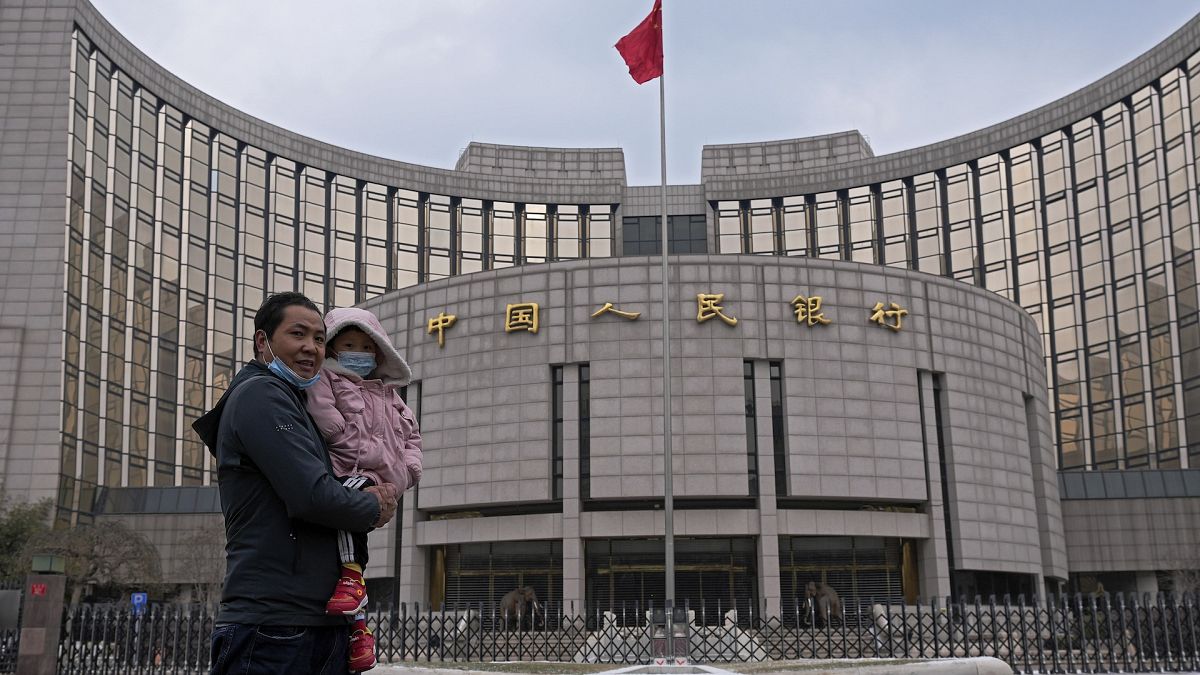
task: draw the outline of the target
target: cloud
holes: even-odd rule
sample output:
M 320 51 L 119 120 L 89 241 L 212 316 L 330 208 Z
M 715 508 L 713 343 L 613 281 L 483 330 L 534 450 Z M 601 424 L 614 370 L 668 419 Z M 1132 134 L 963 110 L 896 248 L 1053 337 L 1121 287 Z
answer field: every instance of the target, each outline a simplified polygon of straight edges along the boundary
M 650 0 L 361 1 L 353 3 L 271 0 L 156 3 L 152 13 L 141 0 L 95 0 L 100 11 L 128 38 L 173 73 L 233 107 L 299 133 L 345 147 L 409 162 L 449 168 L 468 140 L 516 144 L 624 147 L 631 184 L 658 182 L 657 83 L 633 85 L 612 44 L 644 16 Z M 1200 8 L 1198 0 L 1132 4 L 1103 0 L 1086 4 L 1018 1 L 1002 5 L 932 1 L 927 3 L 691 0 L 668 3 L 666 19 L 668 143 L 672 182 L 697 182 L 701 145 L 805 136 L 857 128 L 870 137 L 877 153 L 907 149 L 984 127 L 1042 105 L 1108 73 L 1166 36 Z

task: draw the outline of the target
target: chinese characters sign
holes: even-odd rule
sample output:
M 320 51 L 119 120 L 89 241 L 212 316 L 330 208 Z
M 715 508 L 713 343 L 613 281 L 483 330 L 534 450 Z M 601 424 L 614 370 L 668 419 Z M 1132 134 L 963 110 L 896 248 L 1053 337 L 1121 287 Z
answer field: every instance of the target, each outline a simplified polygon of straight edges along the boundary
M 832 322 L 830 319 L 825 318 L 821 309 L 822 298 L 819 296 L 813 296 L 807 297 L 803 295 L 798 295 L 790 302 L 793 306 L 797 322 L 810 326 L 819 325 L 826 325 Z
M 519 332 L 538 333 L 540 325 L 540 305 L 536 302 L 519 302 L 506 305 L 504 315 L 504 329 L 506 333 Z M 729 327 L 737 327 L 739 320 L 725 304 L 726 293 L 699 293 L 696 297 L 696 323 L 704 323 L 713 319 L 718 319 Z M 827 316 L 822 306 L 822 296 L 798 294 L 789 303 L 797 323 L 808 328 L 830 325 L 834 320 Z M 867 321 L 895 332 L 902 330 L 903 317 L 910 313 L 897 302 L 877 301 L 868 314 Z M 457 316 L 440 310 L 437 315 L 427 319 L 427 335 L 437 335 L 438 347 L 445 347 L 445 333 L 457 322 Z M 608 313 L 629 321 L 638 320 L 643 313 L 619 308 L 612 302 L 605 302 L 591 314 L 589 318 L 596 319 Z

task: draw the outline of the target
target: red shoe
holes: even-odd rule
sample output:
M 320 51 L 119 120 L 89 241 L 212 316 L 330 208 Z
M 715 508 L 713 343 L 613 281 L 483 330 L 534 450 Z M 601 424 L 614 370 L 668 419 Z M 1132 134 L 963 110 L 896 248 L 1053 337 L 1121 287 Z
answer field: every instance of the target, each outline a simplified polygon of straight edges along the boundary
M 334 591 L 326 606 L 326 613 L 333 615 L 354 615 L 363 609 L 368 601 L 363 578 L 361 573 L 347 567 L 342 566 L 342 577 L 338 581 Z
M 361 672 L 369 670 L 376 665 L 375 646 L 375 639 L 369 629 L 355 629 L 351 634 L 349 645 L 349 671 L 354 672 Z

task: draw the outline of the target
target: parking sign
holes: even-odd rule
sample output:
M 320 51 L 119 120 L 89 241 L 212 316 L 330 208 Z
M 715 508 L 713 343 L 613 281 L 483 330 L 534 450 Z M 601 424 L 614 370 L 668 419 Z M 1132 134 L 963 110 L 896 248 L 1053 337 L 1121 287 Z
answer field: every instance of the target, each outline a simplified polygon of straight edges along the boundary
M 137 614 L 142 614 L 146 608 L 148 600 L 148 594 L 145 592 L 136 592 L 131 594 L 131 602 L 133 610 Z

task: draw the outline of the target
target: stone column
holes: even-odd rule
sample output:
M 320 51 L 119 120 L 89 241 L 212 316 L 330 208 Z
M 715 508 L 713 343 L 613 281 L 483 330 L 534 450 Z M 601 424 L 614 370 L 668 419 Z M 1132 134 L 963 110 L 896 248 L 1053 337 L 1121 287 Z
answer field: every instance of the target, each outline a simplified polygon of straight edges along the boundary
M 781 613 L 781 597 L 779 559 L 779 534 L 777 507 L 776 472 L 786 472 L 786 467 L 775 467 L 774 440 L 772 417 L 769 361 L 755 360 L 754 365 L 754 387 L 758 474 L 758 503 L 759 535 L 757 544 L 760 597 L 760 609 L 763 617 L 779 617 Z
M 51 575 L 31 574 L 26 578 L 19 650 L 17 665 L 17 675 L 53 675 L 57 669 L 57 660 L 62 620 L 66 577 L 61 575 Z
M 929 528 L 930 537 L 920 542 L 918 553 L 919 558 L 920 598 L 938 597 L 943 598 L 951 594 L 951 583 L 949 569 L 949 548 L 953 544 L 946 540 L 945 519 L 949 517 L 948 505 L 944 503 L 941 476 L 941 454 L 938 442 L 932 372 L 920 370 L 918 374 L 919 400 L 922 406 L 921 417 L 923 423 L 922 432 L 925 454 Z
M 562 612 L 565 616 L 586 615 L 585 602 L 586 598 L 585 561 L 580 528 L 581 497 L 580 488 L 580 432 L 579 365 L 568 365 L 563 367 L 563 458 L 562 564 L 563 568 L 562 581 L 563 585 Z
M 419 516 L 417 506 L 419 486 L 405 494 L 398 518 L 400 522 L 395 526 L 399 529 L 401 540 L 399 551 L 398 599 L 402 603 L 420 602 L 423 607 L 429 602 L 428 591 L 427 552 L 419 544 L 417 534 L 417 524 Z

